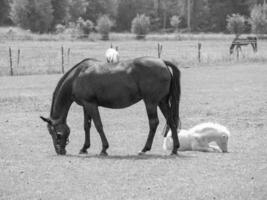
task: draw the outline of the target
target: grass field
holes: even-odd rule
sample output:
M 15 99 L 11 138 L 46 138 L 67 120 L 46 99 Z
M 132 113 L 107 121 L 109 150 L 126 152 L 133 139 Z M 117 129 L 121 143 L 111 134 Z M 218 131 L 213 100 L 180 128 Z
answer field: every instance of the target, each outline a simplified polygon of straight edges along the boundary
M 259 40 L 258 45 L 258 51 L 256 54 L 252 52 L 251 46 L 244 47 L 238 61 L 236 55 L 229 56 L 229 48 L 232 40 L 227 37 L 224 39 L 211 39 L 207 40 L 200 37 L 199 40 L 185 40 L 181 41 L 177 40 L 161 41 L 160 38 L 153 40 L 137 41 L 132 39 L 119 41 L 113 40 L 105 42 L 105 41 L 49 41 L 2 41 L 0 45 L 0 75 L 10 75 L 10 67 L 9 46 L 12 50 L 12 58 L 13 70 L 15 75 L 34 74 L 48 74 L 61 72 L 61 64 L 62 60 L 61 49 L 62 45 L 64 48 L 64 65 L 66 70 L 83 59 L 89 57 L 93 57 L 105 61 L 104 54 L 111 44 L 119 46 L 120 58 L 123 60 L 143 56 L 157 56 L 157 43 L 160 42 L 163 46 L 162 58 L 174 61 L 179 64 L 180 67 L 190 67 L 223 64 L 230 65 L 234 63 L 250 63 L 267 62 L 267 41 L 263 40 Z M 198 42 L 202 43 L 201 54 L 201 62 L 198 61 Z M 19 65 L 18 62 L 18 48 L 20 51 Z M 68 48 L 70 53 L 68 58 Z
M 229 153 L 224 154 L 218 153 L 184 152 L 177 157 L 168 156 L 161 148 L 163 139 L 160 133 L 165 123 L 160 112 L 160 123 L 151 152 L 146 156 L 136 156 L 145 143 L 148 131 L 148 124 L 144 106 L 141 102 L 127 109 L 115 110 L 101 108 L 101 114 L 106 134 L 110 144 L 109 156 L 105 158 L 97 156 L 101 148 L 100 138 L 93 126 L 91 130 L 92 145 L 88 155 L 79 155 L 78 152 L 84 141 L 82 109 L 74 104 L 69 113 L 68 122 L 71 128 L 70 143 L 67 148 L 68 154 L 64 156 L 56 156 L 45 124 L 39 119 L 39 115 L 49 116 L 52 93 L 61 75 L 7 76 L 0 77 L 0 193 L 0 199 L 6 200 L 11 199 L 92 199 L 166 199 L 170 200 L 183 199 L 263 200 L 267 199 L 267 124 L 266 120 L 267 110 L 267 70 L 266 63 L 242 63 L 236 64 L 231 62 L 227 64 L 204 65 L 200 67 L 182 68 L 182 85 L 181 116 L 183 128 L 188 128 L 200 122 L 211 121 L 218 122 L 228 127 L 231 132 L 231 137 L 229 143 Z M 140 50 L 141 43 L 119 43 L 123 57 L 129 57 L 133 55 L 124 51 L 128 45 L 132 47 L 131 52 L 139 53 L 156 54 L 156 46 L 150 42 L 145 49 Z M 90 49 L 91 43 L 69 43 L 83 47 L 82 53 L 74 57 L 77 59 L 85 55 L 92 55 L 94 51 L 100 52 L 107 47 L 109 43 L 98 43 L 94 49 Z M 43 46 L 51 45 L 51 49 L 57 48 L 50 43 L 41 43 L 37 49 L 41 51 Z M 163 43 L 169 48 L 173 43 Z M 24 43 L 23 48 L 27 48 L 28 43 Z M 88 44 L 88 54 L 85 48 Z M 99 56 L 103 54 L 94 53 Z

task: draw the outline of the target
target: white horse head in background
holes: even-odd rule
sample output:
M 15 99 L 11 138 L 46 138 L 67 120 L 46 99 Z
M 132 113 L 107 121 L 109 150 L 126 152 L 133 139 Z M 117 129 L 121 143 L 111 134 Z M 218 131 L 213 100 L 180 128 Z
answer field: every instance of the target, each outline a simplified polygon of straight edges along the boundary
M 107 50 L 105 54 L 106 59 L 108 63 L 115 63 L 119 62 L 119 56 L 118 47 L 113 48 L 111 44 L 111 47 L 108 49 Z

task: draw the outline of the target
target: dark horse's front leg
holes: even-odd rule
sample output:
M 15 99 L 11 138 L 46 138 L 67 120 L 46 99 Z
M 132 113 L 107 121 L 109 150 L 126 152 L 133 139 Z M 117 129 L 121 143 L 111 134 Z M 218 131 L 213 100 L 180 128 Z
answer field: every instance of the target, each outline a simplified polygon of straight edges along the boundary
M 102 150 L 100 154 L 101 155 L 107 155 L 106 149 L 107 150 L 109 146 L 107 139 L 103 130 L 103 126 L 101 120 L 99 112 L 98 107 L 96 104 L 90 103 L 85 102 L 84 105 L 85 112 L 93 119 L 95 126 L 100 136 L 102 143 Z
M 90 146 L 90 136 L 91 120 L 91 116 L 87 113 L 85 109 L 83 109 L 84 115 L 84 125 L 85 137 L 85 141 L 83 146 L 81 150 L 80 149 L 80 154 L 86 154 L 87 152 L 87 150 Z
M 148 137 L 145 145 L 141 152 L 138 154 L 140 155 L 144 154 L 146 151 L 150 151 L 152 146 L 153 141 L 156 130 L 158 126 L 159 122 L 157 111 L 157 105 L 152 104 L 150 103 L 146 103 L 145 101 L 145 104 L 148 116 L 149 122 L 149 128 L 150 128 Z

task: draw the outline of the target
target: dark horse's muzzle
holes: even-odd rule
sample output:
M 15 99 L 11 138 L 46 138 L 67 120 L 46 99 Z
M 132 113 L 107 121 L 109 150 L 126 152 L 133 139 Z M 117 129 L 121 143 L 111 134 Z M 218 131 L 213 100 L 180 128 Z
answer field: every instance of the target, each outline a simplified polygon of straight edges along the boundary
M 56 153 L 59 155 L 65 155 L 66 153 L 66 152 L 65 148 L 60 147 L 60 145 L 56 145 L 55 148 Z
M 58 136 L 54 139 L 53 137 L 55 150 L 58 155 L 65 155 L 66 153 L 65 147 L 66 147 L 69 142 L 69 139 L 67 138 L 62 137 L 61 135 L 56 135 Z

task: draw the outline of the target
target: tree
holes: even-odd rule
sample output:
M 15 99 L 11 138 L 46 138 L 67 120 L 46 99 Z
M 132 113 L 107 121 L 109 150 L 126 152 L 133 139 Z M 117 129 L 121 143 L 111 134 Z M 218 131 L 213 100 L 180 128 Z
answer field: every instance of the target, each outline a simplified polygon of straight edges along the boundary
M 51 28 L 52 23 L 53 19 L 53 11 L 51 3 L 51 0 L 14 0 L 12 5 L 11 8 L 11 17 L 13 21 L 15 24 L 20 26 L 25 29 L 29 29 L 34 32 L 45 33 L 43 32 L 48 32 Z
M 106 15 L 105 15 L 101 17 L 97 20 L 97 29 L 98 31 L 101 35 L 103 40 L 108 40 L 109 38 L 109 33 L 113 24 L 109 17 Z
M 105 1 L 101 0 L 89 0 L 87 1 L 88 3 L 86 7 L 86 10 L 83 16 L 84 19 L 88 19 L 95 23 L 96 23 L 97 19 L 102 15 L 105 13 L 106 13 L 105 6 Z
M 136 15 L 137 13 L 136 3 L 135 5 L 132 0 L 122 0 L 120 1 L 119 2 L 118 9 L 118 13 L 116 18 L 117 26 L 118 30 L 121 31 L 129 31 L 131 27 L 131 22 Z
M 9 23 L 10 19 L 9 21 L 9 16 L 10 8 L 8 0 L 0 0 L 0 25 L 6 24 Z
M 250 13 L 251 18 L 250 19 L 250 23 L 252 27 L 252 32 L 253 32 L 257 34 L 262 34 L 267 33 L 267 5 L 255 5 L 251 11 L 251 15 Z
M 139 14 L 133 19 L 131 27 L 131 32 L 136 34 L 136 38 L 139 39 L 144 39 L 147 34 L 148 34 L 150 26 L 150 21 L 149 17 L 148 17 L 145 15 L 144 14 L 140 15 Z
M 236 36 L 237 37 L 238 37 L 244 32 L 245 28 L 245 21 L 246 21 L 244 16 L 237 14 L 231 14 L 233 15 L 228 15 L 227 18 L 227 29 L 230 33 L 234 33 Z
M 179 26 L 181 21 L 179 16 L 174 15 L 174 17 L 173 15 L 170 19 L 170 23 L 172 27 L 174 27 L 176 32 L 178 32 Z
M 199 32 L 199 31 L 204 32 L 209 30 L 210 26 L 211 19 L 210 8 L 208 1 L 209 0 L 193 0 L 192 3 L 192 7 L 191 26 L 191 30 Z
M 226 25 L 226 19 L 227 15 L 229 15 L 233 13 L 232 0 L 223 0 L 225 1 L 217 0 L 208 0 L 209 8 L 210 12 L 209 17 L 210 18 L 209 23 L 209 31 L 218 32 L 220 32 L 225 31 Z
M 248 17 L 250 13 L 250 7 L 252 4 L 251 0 L 232 0 L 232 5 L 234 14 L 235 13 L 239 13 L 241 15 Z M 255 0 L 254 1 L 255 3 Z
M 170 27 L 171 25 L 169 20 L 168 19 L 173 16 L 179 14 L 180 18 L 181 16 L 181 21 L 183 21 L 185 20 L 186 10 L 186 1 L 182 0 L 183 1 L 179 0 L 157 0 L 156 3 L 155 5 L 154 3 L 154 8 L 155 6 L 157 11 L 157 15 L 159 18 L 159 25 L 158 29 L 164 29 L 164 30 Z M 146 15 L 148 15 L 152 21 L 153 19 L 147 12 Z M 151 11 L 151 8 L 150 9 Z
M 92 21 L 88 20 L 82 20 L 84 19 L 80 17 L 77 21 L 77 23 L 76 21 L 77 27 L 81 35 L 81 37 L 88 37 L 88 36 L 92 31 L 94 27 L 94 25 Z
M 68 22 L 69 14 L 69 1 L 67 0 L 51 0 L 51 2 L 53 9 L 53 21 L 52 23 L 53 27 L 58 24 L 66 24 L 67 20 Z
M 88 5 L 88 2 L 85 0 L 68 0 L 70 1 L 69 4 L 69 9 L 70 19 L 72 22 L 76 22 L 77 21 L 79 17 L 81 17 L 85 14 L 87 5 Z

